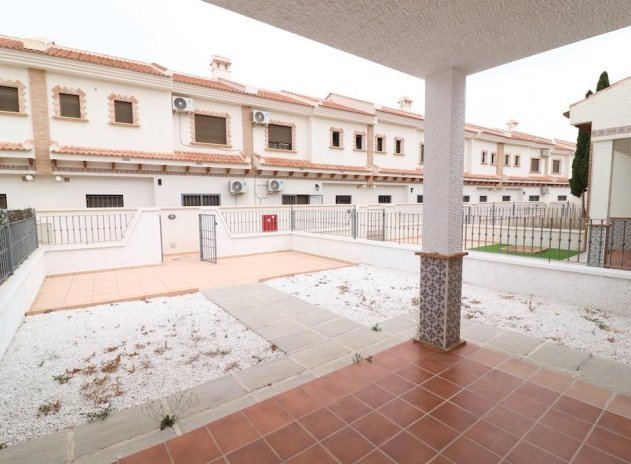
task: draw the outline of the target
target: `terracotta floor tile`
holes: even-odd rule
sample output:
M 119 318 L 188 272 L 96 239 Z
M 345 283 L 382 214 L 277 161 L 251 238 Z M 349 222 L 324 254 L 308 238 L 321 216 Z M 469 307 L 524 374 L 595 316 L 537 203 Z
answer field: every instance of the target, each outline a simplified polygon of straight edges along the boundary
M 616 414 L 612 413 L 608 411 L 605 411 L 598 422 L 598 426 L 602 427 L 625 437 L 631 439 L 631 420 Z
M 528 441 L 564 460 L 569 460 L 574 454 L 580 445 L 580 442 L 573 438 L 549 427 L 538 423 L 524 438 Z
M 427 357 L 416 363 L 420 367 L 425 370 L 434 374 L 437 374 L 451 367 L 452 363 L 446 363 L 442 361 L 431 357 Z
M 336 464 L 337 460 L 332 457 L 327 451 L 326 449 L 319 445 L 316 445 L 300 453 L 292 458 L 288 460 L 288 464 Z
M 412 389 L 415 385 L 408 380 L 396 374 L 392 374 L 378 381 L 377 384 L 388 391 L 396 395 L 400 395 Z
M 462 432 L 478 419 L 472 414 L 450 402 L 446 402 L 431 412 L 431 416 L 435 418 L 454 429 L 460 432 Z
M 493 368 L 473 360 L 467 358 L 463 360 L 456 366 L 459 371 L 466 372 L 474 375 L 480 377 L 484 375 Z
M 320 402 L 313 398 L 302 388 L 295 388 L 275 397 L 276 401 L 282 405 L 296 420 L 320 408 L 321 406 Z
M 149 448 L 127 457 L 120 460 L 118 464 L 171 464 L 172 462 L 169 456 L 166 448 L 164 444 L 160 444 Z
M 241 412 L 237 412 L 211 423 L 206 426 L 212 434 L 222 451 L 227 454 L 259 438 L 259 433 L 253 427 Z
M 375 446 L 379 446 L 383 443 L 388 440 L 401 431 L 401 428 L 397 425 L 377 412 L 373 412 L 363 417 L 352 424 L 353 428 L 359 432 Z
M 513 390 L 519 386 L 524 380 L 520 378 L 496 369 L 494 369 L 484 374 L 483 379 L 490 382 L 509 390 Z
M 536 420 L 544 414 L 548 408 L 546 405 L 532 400 L 522 395 L 515 393 L 513 393 L 499 403 L 501 405 L 532 419 Z
M 220 457 L 221 453 L 206 428 L 202 427 L 167 441 L 166 444 L 174 464 L 205 464 L 210 461 Z
M 338 459 L 344 464 L 353 463 L 370 452 L 375 448 L 369 442 L 348 426 L 322 441 L 322 445 Z
M 329 409 L 348 423 L 353 422 L 371 411 L 370 407 L 352 395 L 350 395 L 329 405 Z
M 519 437 L 526 433 L 535 421 L 524 416 L 501 406 L 498 406 L 485 416 L 485 420 L 486 420 L 498 426 Z
M 346 426 L 346 423 L 326 408 L 322 408 L 304 417 L 299 421 L 305 429 L 306 429 L 315 437 L 320 440 L 332 434 L 342 428 Z
M 335 382 L 326 376 L 312 381 L 306 384 L 302 387 L 309 395 L 318 400 L 323 404 L 326 405 L 338 400 L 347 395 L 346 391 L 335 384 Z
M 572 464 L 624 464 L 624 461 L 603 452 L 597 449 L 591 447 L 587 445 L 583 445 L 576 457 L 572 462 Z
M 594 422 L 600 414 L 602 410 L 591 405 L 566 396 L 561 396 L 558 401 L 554 404 L 554 408 L 562 411 L 588 422 Z
M 326 376 L 334 381 L 337 386 L 349 392 L 354 392 L 364 387 L 370 383 L 372 383 L 372 378 L 368 378 L 365 371 L 361 368 L 363 367 L 356 364 L 353 364 Z
M 523 379 L 527 379 L 533 375 L 538 369 L 538 367 L 534 365 L 518 359 L 510 358 L 496 368 L 507 373 Z
M 564 393 L 565 395 L 584 402 L 596 407 L 600 408 L 604 408 L 613 393 L 610 391 L 579 380 L 576 380 Z
M 464 356 L 469 356 L 479 350 L 481 347 L 470 342 L 468 342 L 454 349 L 453 352 L 459 355 Z
M 446 380 L 441 377 L 437 376 L 428 380 L 421 385 L 422 387 L 440 397 L 447 399 L 454 395 L 460 391 L 462 387 Z
M 482 348 L 469 356 L 468 359 L 493 367 L 495 367 L 502 363 L 509 358 L 509 357 L 500 353 L 486 349 Z
M 532 400 L 542 403 L 546 405 L 550 405 L 559 397 L 559 393 L 536 384 L 530 382 L 526 382 L 517 388 L 516 393 L 520 394 Z
M 443 451 L 442 454 L 458 464 L 491 464 L 499 462 L 500 457 L 471 440 L 465 437 L 460 437 Z
M 458 354 L 453 351 L 446 352 L 442 351 L 437 351 L 429 355 L 429 358 L 435 359 L 449 365 L 454 365 L 465 359 L 464 357 Z
M 387 368 L 388 372 L 391 373 L 400 369 L 410 364 L 409 360 L 401 356 L 394 351 L 390 349 L 379 353 L 375 355 L 372 362 L 373 364 Z
M 442 378 L 447 380 L 462 387 L 465 387 L 478 380 L 478 376 L 468 372 L 459 369 L 459 364 L 441 373 L 439 378 Z
M 470 412 L 476 416 L 479 417 L 489 411 L 495 406 L 495 402 L 481 396 L 468 390 L 464 390 L 459 393 L 450 399 L 451 402 Z
M 231 464 L 273 464 L 280 463 L 281 459 L 276 455 L 272 449 L 264 440 L 260 439 L 226 456 Z
M 402 432 L 386 443 L 380 448 L 398 464 L 416 464 L 427 463 L 436 455 L 435 451 L 408 433 Z
M 384 405 L 378 409 L 379 412 L 397 424 L 401 427 L 406 427 L 423 416 L 424 413 L 401 399 L 398 398 Z
M 510 394 L 510 390 L 509 390 L 494 383 L 487 381 L 483 379 L 480 379 L 467 387 L 467 390 L 478 394 L 482 396 L 495 402 L 498 402 Z
M 473 425 L 466 433 L 468 437 L 497 454 L 503 457 L 515 444 L 519 439 L 515 436 L 489 422 L 483 420 Z
M 426 412 L 430 411 L 442 403 L 444 399 L 438 396 L 421 387 L 416 387 L 400 396 L 403 399 L 422 411 Z
M 547 388 L 558 392 L 562 392 L 572 383 L 573 379 L 568 375 L 562 374 L 548 370 L 542 369 L 531 377 L 529 380 Z
M 304 450 L 314 444 L 315 444 L 315 440 L 297 423 L 295 422 L 287 426 L 270 434 L 265 437 L 266 440 L 283 460 L 286 460 Z
M 631 395 L 617 394 L 609 404 L 607 407 L 607 410 L 622 416 L 626 418 L 631 419 Z
M 391 393 L 386 390 L 378 385 L 374 383 L 362 389 L 356 392 L 355 391 L 355 396 L 370 406 L 375 409 L 389 401 L 390 401 L 395 397 Z
M 514 464 L 561 464 L 565 461 L 559 459 L 543 450 L 542 450 L 527 442 L 522 441 L 513 449 L 507 457 L 510 462 Z
M 615 456 L 623 460 L 630 461 L 631 463 L 631 440 L 622 436 L 609 431 L 600 427 L 596 427 L 587 438 L 586 443 L 607 453 Z
M 540 423 L 548 426 L 553 429 L 558 430 L 579 440 L 583 440 L 592 427 L 592 423 L 583 421 L 575 417 L 565 413 L 557 409 L 552 408 L 540 419 Z
M 408 427 L 406 430 L 426 444 L 438 451 L 442 450 L 446 446 L 458 436 L 459 432 L 441 423 L 430 416 L 425 416 Z
M 391 458 L 386 455 L 380 450 L 375 450 L 356 463 L 359 464 L 392 464 L 395 462 Z
M 415 365 L 410 365 L 396 372 L 398 375 L 417 385 L 418 385 L 429 379 L 433 377 L 433 374 Z
M 294 420 L 284 410 L 278 402 L 273 398 L 261 402 L 247 408 L 242 411 L 245 414 L 258 430 L 261 434 L 265 435 L 286 425 Z

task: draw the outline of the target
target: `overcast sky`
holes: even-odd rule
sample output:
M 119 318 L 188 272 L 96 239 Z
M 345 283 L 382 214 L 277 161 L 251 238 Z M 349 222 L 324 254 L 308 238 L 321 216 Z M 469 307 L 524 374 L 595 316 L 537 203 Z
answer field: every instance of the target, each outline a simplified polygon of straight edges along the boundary
M 414 99 L 414 111 L 424 113 L 424 81 L 221 9 L 198 0 L 5 0 L 0 18 L 0 34 L 20 37 L 37 36 L 49 37 L 58 44 L 117 56 L 158 63 L 168 68 L 187 73 L 210 76 L 209 57 L 216 54 L 232 58 L 233 79 L 261 88 L 276 90 L 284 89 L 320 97 L 332 92 L 395 107 L 400 96 L 407 95 Z M 550 138 L 575 140 L 576 132 L 562 115 L 571 103 L 581 99 L 589 88 L 594 89 L 600 73 L 607 69 L 611 83 L 631 75 L 631 27 L 473 75 L 468 78 L 467 95 L 467 122 L 503 129 L 507 120 L 513 118 L 520 122 L 519 130 Z

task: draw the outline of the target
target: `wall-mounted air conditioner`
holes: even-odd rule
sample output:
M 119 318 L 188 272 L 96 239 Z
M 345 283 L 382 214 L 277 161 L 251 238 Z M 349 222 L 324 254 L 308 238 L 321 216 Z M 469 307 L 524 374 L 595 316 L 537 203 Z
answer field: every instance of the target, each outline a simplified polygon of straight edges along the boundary
M 272 179 L 267 182 L 267 189 L 268 193 L 280 192 L 284 190 L 284 180 L 282 180 Z
M 172 96 L 172 107 L 173 111 L 184 112 L 190 112 L 194 111 L 194 102 L 192 98 L 189 98 L 177 96 Z
M 252 115 L 252 122 L 255 124 L 269 124 L 270 120 L 270 113 L 268 112 L 257 110 L 253 110 Z
M 237 180 L 233 181 L 229 181 L 229 190 L 230 194 L 240 194 L 244 193 L 248 191 L 247 184 L 245 181 Z

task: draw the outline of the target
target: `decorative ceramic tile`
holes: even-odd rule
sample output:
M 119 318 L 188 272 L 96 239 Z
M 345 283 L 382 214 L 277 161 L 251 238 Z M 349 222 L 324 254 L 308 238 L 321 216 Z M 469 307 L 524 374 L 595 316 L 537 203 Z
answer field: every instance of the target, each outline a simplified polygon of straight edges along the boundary
M 604 224 L 599 224 L 597 225 L 591 224 L 589 230 L 587 252 L 587 265 L 593 267 L 603 267 L 606 254 L 606 249 L 608 225 Z

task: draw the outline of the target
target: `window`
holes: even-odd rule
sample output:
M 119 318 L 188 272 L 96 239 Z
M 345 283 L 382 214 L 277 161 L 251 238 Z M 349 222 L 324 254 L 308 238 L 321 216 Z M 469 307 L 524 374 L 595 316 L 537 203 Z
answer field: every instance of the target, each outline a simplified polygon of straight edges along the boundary
M 122 207 L 124 206 L 123 195 L 91 195 L 87 194 L 86 197 L 86 208 L 101 208 Z
M 379 195 L 378 198 L 378 203 L 388 204 L 391 203 L 391 195 Z
M 182 206 L 220 206 L 221 202 L 219 194 L 182 194 Z
M 424 164 L 424 160 L 425 154 L 424 144 L 422 142 L 420 145 L 420 164 Z
M 540 172 L 540 159 L 536 158 L 531 158 L 530 172 Z
M 268 148 L 284 150 L 293 150 L 293 127 L 284 125 L 273 124 L 269 124 L 267 128 L 268 132 Z
M 0 111 L 13 112 L 20 112 L 20 104 L 19 91 L 18 87 L 8 86 L 0 86 Z
M 356 133 L 355 136 L 355 149 L 358 150 L 364 150 L 364 136 L 365 135 Z
M 553 160 L 552 163 L 552 173 L 555 174 L 559 174 L 561 170 L 561 161 L 559 160 Z
M 417 199 L 416 202 L 419 203 L 423 203 L 423 195 L 417 195 Z
M 488 154 L 486 150 L 483 150 L 481 153 L 481 164 L 487 164 L 487 154 Z
M 400 138 L 396 138 L 395 141 L 395 154 L 403 154 L 404 150 L 404 140 Z
M 376 138 L 376 151 L 379 152 L 385 152 L 385 137 L 381 136 L 380 136 Z
M 490 164 L 492 165 L 496 165 L 496 153 L 494 152 L 491 153 L 491 157 Z
M 530 195 L 529 197 L 529 201 L 532 202 L 538 202 L 540 200 L 540 196 L 538 195 Z
M 557 201 L 567 201 L 567 195 L 558 195 L 557 197 Z
M 195 142 L 204 143 L 226 145 L 227 143 L 227 118 L 200 114 L 194 114 L 195 134 Z
M 520 155 L 514 155 L 514 166 L 516 167 L 520 167 Z
M 511 196 L 509 195 L 503 195 L 502 197 L 502 201 L 505 202 L 510 202 L 511 200 Z
M 335 199 L 335 203 L 338 204 L 352 204 L 352 196 L 350 195 L 336 195 Z
M 318 204 L 323 204 L 323 195 L 282 195 L 282 205 L 295 205 Z
M 479 198 L 479 202 L 481 203 L 483 202 L 487 202 L 488 198 L 486 195 L 481 195 Z
M 511 156 L 512 155 L 508 154 L 504 156 L 504 166 L 510 166 Z
M 470 196 L 468 195 L 464 195 L 463 198 L 463 202 L 466 203 L 470 202 Z
M 114 100 L 114 122 L 118 123 L 129 124 L 134 124 L 133 102 L 117 100 Z
M 81 98 L 78 94 L 59 93 L 59 115 L 63 117 L 76 118 L 81 118 Z
M 340 131 L 332 131 L 331 136 L 331 146 L 339 148 L 340 146 L 341 148 L 341 136 Z
M 0 209 L 6 209 L 8 208 L 7 203 L 7 198 L 6 194 L 0 194 Z

